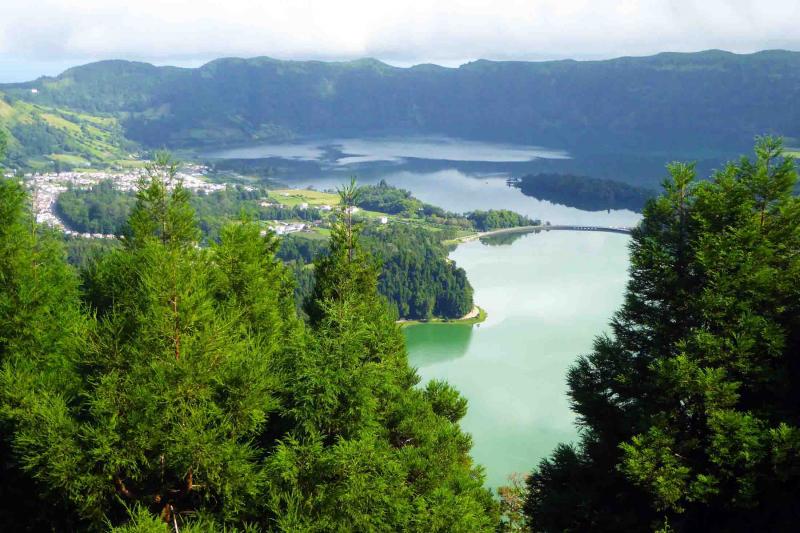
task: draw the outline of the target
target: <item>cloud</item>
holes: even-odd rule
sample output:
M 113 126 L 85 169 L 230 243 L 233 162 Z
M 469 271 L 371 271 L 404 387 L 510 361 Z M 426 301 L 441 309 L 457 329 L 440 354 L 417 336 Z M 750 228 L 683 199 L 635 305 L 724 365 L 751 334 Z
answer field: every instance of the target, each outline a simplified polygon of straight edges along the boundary
M 290 59 L 343 59 L 370 56 L 402 64 L 430 61 L 451 64 L 479 57 L 502 59 L 586 58 L 649 54 L 664 50 L 685 51 L 714 48 L 743 52 L 776 47 L 800 49 L 800 3 L 796 0 L 405 0 L 390 2 L 382 0 L 141 0 L 48 0 L 26 1 L 3 0 L 0 9 L 0 58 L 21 58 L 33 61 L 63 61 L 72 58 L 138 58 L 157 62 L 206 59 L 222 56 L 247 56 L 266 55 Z

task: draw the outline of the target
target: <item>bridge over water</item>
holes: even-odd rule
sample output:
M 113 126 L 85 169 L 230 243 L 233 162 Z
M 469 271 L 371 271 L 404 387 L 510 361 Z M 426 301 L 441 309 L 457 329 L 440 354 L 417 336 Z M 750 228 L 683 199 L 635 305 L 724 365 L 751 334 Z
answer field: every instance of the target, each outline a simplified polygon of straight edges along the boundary
M 491 236 L 504 234 L 521 233 L 548 231 L 585 231 L 604 232 L 622 234 L 630 234 L 633 228 L 625 226 L 604 226 L 582 225 L 532 225 L 509 228 L 505 228 L 473 234 L 465 237 L 461 237 L 448 242 L 452 244 L 456 244 Z
M 632 227 L 616 226 L 602 226 L 580 225 L 546 225 L 544 226 L 535 226 L 536 230 L 543 230 L 547 231 L 552 230 L 579 231 L 594 231 L 625 234 L 630 234 L 633 228 Z

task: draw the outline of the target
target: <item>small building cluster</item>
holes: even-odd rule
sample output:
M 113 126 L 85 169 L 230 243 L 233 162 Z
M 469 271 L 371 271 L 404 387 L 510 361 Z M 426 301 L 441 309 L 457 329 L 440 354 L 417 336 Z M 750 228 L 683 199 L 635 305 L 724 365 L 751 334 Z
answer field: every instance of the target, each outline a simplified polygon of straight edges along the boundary
M 144 169 L 134 169 L 124 172 L 107 172 L 103 171 L 87 172 L 33 173 L 25 174 L 23 178 L 25 184 L 30 189 L 33 202 L 33 210 L 37 222 L 64 229 L 64 225 L 54 212 L 55 204 L 58 196 L 69 188 L 89 188 L 105 181 L 111 181 L 116 189 L 123 191 L 135 191 L 141 178 L 147 173 Z M 204 166 L 193 164 L 185 164 L 176 176 L 176 181 L 180 182 L 188 190 L 205 192 L 207 193 L 225 189 L 227 185 L 205 181 L 202 176 L 209 170 Z M 81 234 L 81 236 L 95 238 L 111 238 L 100 234 Z M 253 187 L 245 186 L 245 189 L 254 190 Z
M 307 227 L 306 223 L 276 221 L 275 221 L 274 221 L 269 229 L 277 235 L 284 235 L 301 231 L 305 230 Z M 264 236 L 267 231 L 265 230 L 261 232 Z

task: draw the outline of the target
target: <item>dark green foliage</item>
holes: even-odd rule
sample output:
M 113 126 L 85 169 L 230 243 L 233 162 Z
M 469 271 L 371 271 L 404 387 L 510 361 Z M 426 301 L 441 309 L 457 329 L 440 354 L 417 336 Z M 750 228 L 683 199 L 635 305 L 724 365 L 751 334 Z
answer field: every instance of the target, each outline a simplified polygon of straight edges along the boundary
M 413 387 L 419 379 L 408 366 L 402 336 L 384 300 L 377 293 L 377 267 L 360 245 L 357 228 L 350 221 L 335 224 L 329 253 L 316 261 L 317 276 L 314 299 L 308 309 L 315 332 L 315 349 L 301 354 L 296 361 L 296 399 L 290 411 L 298 426 L 289 439 L 284 440 L 270 459 L 270 471 L 283 473 L 274 489 L 272 504 L 280 529 L 292 531 L 365 531 L 389 529 L 407 531 L 492 531 L 496 522 L 495 507 L 488 492 L 480 486 L 482 477 L 468 459 L 469 439 L 454 422 L 463 412 L 461 398 L 443 393 L 437 399 L 454 421 L 437 413 L 427 394 Z M 326 479 L 324 486 L 314 480 Z
M 121 246 L 121 242 L 116 239 L 103 239 L 76 237 L 65 238 L 65 245 L 68 262 L 80 270 L 85 270 L 91 265 L 93 261 L 98 260 L 105 254 Z
M 364 209 L 398 215 L 408 218 L 421 218 L 432 224 L 483 231 L 537 224 L 540 222 L 527 217 L 508 210 L 473 211 L 462 215 L 446 211 L 438 207 L 426 204 L 411 195 L 409 191 L 389 185 L 386 181 L 382 180 L 378 184 L 361 187 L 361 191 L 356 205 Z
M 236 219 L 244 214 L 256 220 L 319 220 L 320 212 L 317 208 L 283 207 L 270 203 L 267 207 L 260 205 L 269 192 L 265 189 L 245 187 L 238 185 L 209 193 L 185 191 L 195 212 L 205 242 L 219 241 L 221 228 L 228 222 Z M 133 194 L 115 189 L 109 180 L 89 189 L 71 189 L 59 195 L 56 205 L 57 212 L 69 228 L 80 232 L 121 234 L 135 200 Z
M 391 186 L 383 179 L 376 185 L 371 185 L 363 186 L 361 194 L 356 205 L 364 209 L 391 214 L 404 214 L 408 216 L 416 215 L 423 207 L 423 203 L 411 195 L 410 191 Z
M 302 263 L 308 264 L 312 263 L 319 256 L 328 252 L 328 241 L 303 235 L 295 234 L 290 234 L 280 238 L 280 246 L 276 256 L 285 261 L 298 261 Z
M 188 193 L 175 181 L 176 164 L 167 154 L 159 154 L 142 182 L 120 246 L 87 262 L 82 292 L 75 271 L 67 265 L 61 239 L 37 228 L 25 206 L 26 196 L 18 184 L 0 182 L 0 474 L 0 527 L 5 531 L 41 530 L 188 531 L 492 531 L 497 519 L 495 505 L 469 455 L 470 440 L 457 425 L 467 403 L 443 383 L 417 390 L 418 378 L 407 362 L 403 338 L 385 301 L 378 293 L 376 264 L 360 246 L 351 225 L 337 224 L 328 256 L 320 257 L 310 329 L 296 317 L 290 271 L 275 257 L 278 241 L 245 218 L 222 227 L 219 242 L 203 248 Z
M 641 212 L 647 200 L 655 195 L 654 191 L 616 181 L 565 174 L 531 174 L 509 181 L 510 185 L 519 188 L 524 194 L 552 202 L 591 211 L 596 211 L 610 209 L 627 209 L 637 212 Z
M 261 206 L 262 200 L 268 196 L 268 190 L 260 188 L 249 188 L 237 185 L 209 193 L 199 193 L 192 196 L 191 202 L 197 213 L 200 227 L 207 241 L 212 242 L 219 239 L 220 229 L 230 220 L 239 218 L 244 214 L 255 220 L 302 220 L 306 221 L 319 220 L 321 215 L 319 210 L 312 207 L 303 209 L 298 206 L 288 207 L 281 207 L 272 203 L 265 206 Z
M 536 529 L 547 531 L 577 530 L 644 531 L 659 527 L 683 531 L 716 530 L 726 531 L 791 530 L 796 525 L 800 482 L 800 422 L 797 395 L 800 311 L 800 200 L 791 194 L 797 178 L 792 159 L 781 157 L 781 141 L 766 137 L 757 143 L 755 162 L 744 158 L 716 173 L 709 182 L 695 183 L 693 166 L 673 163 L 663 196 L 647 203 L 641 225 L 634 231 L 631 249 L 631 277 L 624 305 L 612 322 L 613 336 L 598 339 L 593 353 L 579 360 L 569 373 L 570 395 L 584 433 L 578 448 L 560 447 L 550 459 L 543 461 L 530 479 L 527 512 Z
M 115 190 L 112 181 L 104 181 L 89 189 L 70 189 L 60 194 L 55 205 L 57 214 L 68 228 L 81 233 L 99 233 L 120 235 L 136 199 L 131 195 Z
M 424 203 L 411 195 L 410 191 L 389 185 L 385 180 L 381 180 L 377 185 L 369 185 L 360 187 L 360 193 L 356 205 L 364 209 L 398 215 L 404 218 L 421 219 L 438 226 L 444 226 L 448 229 L 471 229 L 473 225 L 466 215 L 446 211 L 439 207 Z
M 48 430 L 69 425 L 66 415 L 68 401 L 79 393 L 81 381 L 73 365 L 88 330 L 78 302 L 78 281 L 73 271 L 67 267 L 58 236 L 36 227 L 28 209 L 25 191 L 16 183 L 0 179 L 0 480 L 0 529 L 9 531 L 71 528 L 75 518 L 65 505 L 69 495 L 51 488 L 44 475 L 32 472 L 37 467 L 35 458 L 20 452 L 33 441 L 47 438 Z M 65 453 L 65 443 L 55 433 L 52 437 L 53 453 Z M 37 440 L 29 433 L 33 427 L 43 430 Z
M 523 215 L 518 214 L 512 211 L 501 209 L 503 210 L 474 211 L 467 214 L 467 217 L 472 223 L 475 228 L 480 231 L 489 231 L 498 229 L 509 228 L 532 225 L 538 225 L 541 221 L 531 219 Z
M 430 230 L 395 224 L 370 229 L 364 232 L 364 243 L 373 255 L 381 260 L 382 267 L 379 279 L 379 290 L 401 318 L 426 319 L 433 317 L 458 318 L 470 312 L 473 306 L 473 290 L 464 271 L 447 258 L 447 251 Z
M 257 496 L 266 482 L 257 441 L 266 432 L 268 415 L 278 408 L 279 379 L 275 371 L 278 347 L 285 348 L 286 309 L 292 310 L 291 286 L 281 290 L 280 265 L 270 258 L 275 243 L 263 242 L 259 251 L 258 229 L 243 225 L 228 232 L 219 248 L 207 253 L 195 246 L 198 235 L 185 191 L 176 185 L 169 193 L 166 186 L 173 178 L 175 166 L 166 156 L 160 156 L 151 170 L 150 181 L 142 184 L 122 248 L 105 255 L 87 276 L 89 301 L 97 318 L 69 370 L 78 374 L 79 391 L 37 389 L 23 395 L 17 382 L 10 389 L 13 401 L 26 407 L 15 412 L 14 450 L 26 470 L 47 487 L 49 498 L 64 498 L 84 523 L 98 525 L 107 520 L 117 522 L 127 515 L 124 505 L 141 505 L 166 519 L 184 521 L 185 513 L 207 513 L 223 523 L 258 516 Z M 274 295 L 268 309 L 253 300 L 252 290 L 264 290 Z M 248 286 L 242 286 L 242 275 L 248 275 Z M 44 402 L 51 395 L 60 402 Z M 67 293 L 61 307 L 70 303 Z
M 439 241 L 449 234 L 440 231 L 436 236 L 428 230 L 413 226 L 402 228 L 393 225 L 380 229 L 369 229 L 364 236 L 365 247 L 383 263 L 379 286 L 380 292 L 388 298 L 400 317 L 414 319 L 436 317 L 458 318 L 472 309 L 472 290 L 463 271 L 448 260 L 446 251 Z M 235 186 L 210 193 L 190 194 L 187 190 L 180 193 L 188 195 L 205 242 L 219 241 L 221 229 L 228 223 L 244 215 L 257 220 L 317 220 L 321 215 L 317 208 L 279 207 L 274 204 L 260 205 L 267 194 L 266 190 Z M 114 189 L 109 181 L 89 189 L 68 191 L 60 195 L 57 204 L 59 214 L 70 228 L 83 232 L 122 233 L 135 199 L 130 194 Z M 321 239 L 290 235 L 281 239 L 279 257 L 285 261 L 298 261 L 309 265 L 319 254 L 327 252 L 327 242 Z M 511 212 L 490 211 L 477 214 L 476 223 L 526 223 L 527 219 Z M 300 302 L 309 296 L 313 272 L 297 267 L 297 297 Z M 79 241 L 69 242 L 70 261 L 74 264 L 84 264 L 89 245 Z M 384 184 L 371 188 L 362 188 L 362 195 L 375 197 L 375 190 L 391 195 L 410 197 L 408 192 Z M 442 211 L 437 215 L 431 206 L 426 206 L 426 212 L 419 215 L 437 220 L 473 222 L 460 216 Z M 422 205 L 418 200 L 411 198 L 412 203 Z
M 438 240 L 438 236 L 429 230 L 412 226 L 391 224 L 379 227 L 371 226 L 366 228 L 361 236 L 362 244 L 381 264 L 378 291 L 386 298 L 398 317 L 412 319 L 427 319 L 433 317 L 458 318 L 468 313 L 473 308 L 472 289 L 464 271 L 447 258 L 447 251 Z M 328 251 L 325 241 L 290 235 L 281 239 L 281 249 L 278 256 L 285 260 L 307 264 Z M 304 270 L 299 274 L 302 278 L 313 275 L 313 271 Z M 311 293 L 301 293 L 297 296 L 302 300 L 308 298 Z M 309 286 L 300 283 L 298 289 Z

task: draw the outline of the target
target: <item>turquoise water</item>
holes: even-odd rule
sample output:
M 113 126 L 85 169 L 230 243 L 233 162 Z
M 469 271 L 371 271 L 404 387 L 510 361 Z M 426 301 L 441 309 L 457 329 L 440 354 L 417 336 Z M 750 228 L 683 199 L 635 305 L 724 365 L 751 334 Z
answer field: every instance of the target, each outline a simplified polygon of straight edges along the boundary
M 446 379 L 469 400 L 469 410 L 461 425 L 474 439 L 473 457 L 486 468 L 488 486 L 502 485 L 511 472 L 528 472 L 560 442 L 574 441 L 577 435 L 566 392 L 566 372 L 578 356 L 590 352 L 594 337 L 607 331 L 609 318 L 622 302 L 628 264 L 626 234 L 555 232 L 528 234 L 507 245 L 490 245 L 476 241 L 460 245 L 450 256 L 466 271 L 475 291 L 475 301 L 488 312 L 488 319 L 480 325 L 432 324 L 411 326 L 405 329 L 411 365 L 417 367 L 423 382 L 433 378 Z

